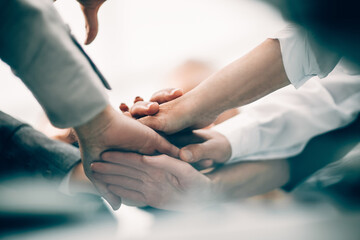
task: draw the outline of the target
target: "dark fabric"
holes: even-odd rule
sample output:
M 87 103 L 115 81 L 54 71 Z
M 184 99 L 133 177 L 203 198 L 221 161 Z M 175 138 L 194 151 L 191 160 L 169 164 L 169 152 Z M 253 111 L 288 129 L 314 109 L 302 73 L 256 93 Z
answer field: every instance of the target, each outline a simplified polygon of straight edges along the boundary
M 284 190 L 289 191 L 293 190 L 297 186 L 305 181 L 307 178 L 320 169 L 342 158 L 360 142 L 360 116 L 358 116 L 356 120 L 351 124 L 345 127 L 319 136 L 311 139 L 302 153 L 292 158 L 288 159 L 290 171 L 290 180 L 283 188 Z
M 71 169 L 74 165 L 80 161 L 80 154 L 78 149 L 68 144 L 53 140 L 50 139 L 43 134 L 37 131 L 30 126 L 19 121 L 0 111 L 0 177 L 4 178 L 9 176 L 22 174 L 29 175 L 42 175 L 47 178 L 51 179 L 63 178 Z

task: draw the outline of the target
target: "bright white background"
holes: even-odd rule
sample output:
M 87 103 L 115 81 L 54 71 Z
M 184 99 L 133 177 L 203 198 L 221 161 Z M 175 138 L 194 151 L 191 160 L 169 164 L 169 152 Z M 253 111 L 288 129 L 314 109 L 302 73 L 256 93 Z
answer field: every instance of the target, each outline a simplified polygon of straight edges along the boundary
M 166 82 L 166 76 L 174 67 L 188 59 L 196 59 L 208 62 L 217 69 L 240 57 L 284 26 L 284 22 L 279 13 L 269 6 L 259 1 L 252 0 L 108 0 L 100 10 L 99 16 L 100 24 L 100 29 L 97 39 L 89 46 L 84 46 L 86 50 L 112 85 L 113 91 L 109 92 L 110 98 L 113 104 L 117 105 L 121 102 L 131 103 L 132 98 L 138 95 L 149 97 L 155 91 L 168 86 Z M 30 123 L 35 124 L 42 114 L 42 110 L 30 93 L 20 81 L 14 77 L 6 64 L 0 63 L 0 109 Z M 58 0 L 55 4 L 65 22 L 69 24 L 78 40 L 82 42 L 85 38 L 84 21 L 78 3 L 74 0 Z

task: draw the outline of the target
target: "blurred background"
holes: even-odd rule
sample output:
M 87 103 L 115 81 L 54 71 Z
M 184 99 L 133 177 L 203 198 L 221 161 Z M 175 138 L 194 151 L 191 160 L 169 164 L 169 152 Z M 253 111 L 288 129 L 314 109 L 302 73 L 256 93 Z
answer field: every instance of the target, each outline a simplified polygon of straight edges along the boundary
M 173 76 L 184 63 L 198 62 L 204 63 L 209 71 L 215 71 L 245 54 L 268 37 L 284 27 L 286 23 L 278 11 L 261 1 L 251 0 L 108 0 L 101 8 L 99 14 L 100 26 L 98 36 L 90 46 L 83 46 L 86 51 L 107 79 L 113 88 L 109 95 L 112 104 L 117 107 L 122 101 L 130 106 L 134 98 L 139 95 L 147 99 L 156 91 L 166 87 L 171 87 L 175 84 Z M 337 215 L 338 210 L 330 204 L 314 204 L 305 209 L 299 207 L 293 203 L 290 196 L 284 194 L 274 196 L 276 201 L 252 200 L 246 203 L 215 208 L 204 214 L 179 215 L 175 214 L 165 218 L 166 213 L 155 214 L 141 209 L 123 206 L 115 214 L 117 226 L 114 233 L 110 231 L 106 221 L 100 226 L 102 219 L 97 215 L 88 216 L 82 202 L 76 202 L 75 207 L 51 205 L 48 209 L 60 209 L 66 214 L 74 214 L 80 212 L 84 218 L 90 218 L 96 221 L 83 229 L 52 229 L 42 232 L 25 233 L 16 237 L 10 235 L 9 239 L 50 239 L 73 239 L 86 233 L 86 239 L 193 239 L 219 239 L 220 236 L 231 240 L 234 233 L 241 233 L 243 237 L 250 236 L 254 239 L 314 239 L 321 234 L 322 239 L 344 239 L 344 233 L 350 239 L 357 239 L 359 231 L 353 231 L 360 219 L 359 215 L 348 215 L 344 218 Z M 44 119 L 44 114 L 40 106 L 27 88 L 12 73 L 6 64 L 0 62 L 0 110 L 31 124 L 35 127 L 41 127 Z M 64 20 L 71 28 L 78 41 L 83 42 L 85 38 L 85 31 L 83 15 L 76 0 L 57 0 L 55 5 Z
M 112 104 L 116 106 L 123 102 L 131 105 L 133 98 L 138 95 L 148 99 L 152 93 L 165 87 L 171 87 L 173 82 L 169 81 L 169 75 L 178 66 L 190 59 L 204 62 L 216 70 L 242 56 L 269 36 L 279 30 L 286 24 L 279 13 L 270 6 L 260 1 L 247 0 L 120 0 L 108 0 L 100 10 L 99 15 L 100 26 L 98 36 L 90 46 L 83 46 L 87 52 L 108 80 L 113 88 L 109 93 Z M 32 124 L 37 128 L 39 120 L 43 118 L 42 109 L 20 80 L 16 78 L 5 64 L 0 63 L 0 109 L 8 114 Z M 64 20 L 71 28 L 73 33 L 80 43 L 85 40 L 85 31 L 83 15 L 76 1 L 58 0 L 55 5 Z

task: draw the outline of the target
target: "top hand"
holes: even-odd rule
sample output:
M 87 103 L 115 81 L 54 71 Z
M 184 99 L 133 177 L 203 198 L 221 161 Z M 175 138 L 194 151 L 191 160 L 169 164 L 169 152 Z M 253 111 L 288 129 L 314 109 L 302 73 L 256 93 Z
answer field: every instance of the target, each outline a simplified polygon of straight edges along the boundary
M 148 126 L 156 130 L 169 134 L 175 133 L 189 127 L 197 129 L 205 127 L 211 124 L 217 117 L 217 113 L 201 114 L 200 115 L 196 105 L 196 99 L 192 99 L 183 94 L 183 90 L 179 89 L 168 88 L 154 93 L 149 102 L 139 101 L 135 101 L 135 104 L 129 110 L 127 106 L 123 104 L 119 108 L 124 112 L 129 111 L 130 115 L 136 118 L 142 118 L 138 120 Z
M 109 149 L 136 152 L 149 155 L 156 153 L 163 153 L 171 156 L 178 157 L 179 149 L 172 145 L 153 130 L 140 123 L 117 112 L 112 107 L 107 107 L 105 110 L 89 122 L 81 126 L 75 128 L 79 141 L 84 167 L 85 173 L 98 189 L 100 193 L 112 206 L 115 209 L 119 207 L 120 200 L 108 191 L 105 185 L 93 179 L 90 166 L 93 161 L 100 160 L 100 154 L 104 151 Z

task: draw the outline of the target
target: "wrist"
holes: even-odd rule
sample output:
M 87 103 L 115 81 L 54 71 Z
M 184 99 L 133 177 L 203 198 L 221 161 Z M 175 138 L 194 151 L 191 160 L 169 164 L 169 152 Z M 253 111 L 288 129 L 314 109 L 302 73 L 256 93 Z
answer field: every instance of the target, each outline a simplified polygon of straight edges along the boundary
M 89 121 L 86 123 L 77 127 L 73 127 L 80 142 L 82 141 L 80 140 L 88 139 L 90 135 L 91 136 L 96 136 L 100 134 L 106 130 L 111 124 L 113 117 L 114 111 L 115 111 L 110 105 L 106 105 L 108 106 L 101 112 Z
M 73 169 L 70 176 L 68 186 L 68 190 L 70 194 L 83 193 L 87 193 L 98 194 L 98 193 L 89 179 L 87 178 L 83 168 L 83 164 L 79 162 Z

